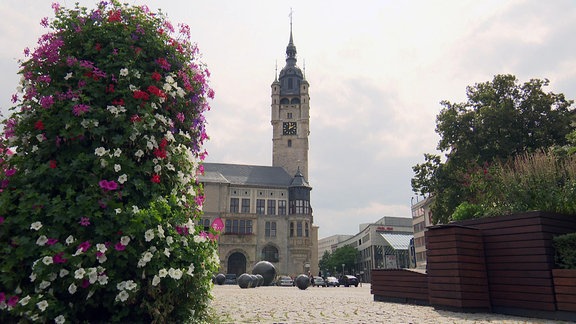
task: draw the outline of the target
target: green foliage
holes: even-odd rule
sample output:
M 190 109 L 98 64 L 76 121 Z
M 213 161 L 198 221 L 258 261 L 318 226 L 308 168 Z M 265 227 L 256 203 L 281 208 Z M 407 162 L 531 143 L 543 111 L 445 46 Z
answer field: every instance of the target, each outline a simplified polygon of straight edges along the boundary
M 576 269 L 576 233 L 570 233 L 568 234 L 560 235 L 553 238 L 553 243 L 556 251 L 555 258 L 556 265 L 564 269 Z
M 457 207 L 451 217 L 452 220 L 456 221 L 460 221 L 468 219 L 480 218 L 483 214 L 483 209 L 480 205 L 472 204 L 467 202 L 463 202 Z
M 551 150 L 546 152 L 527 153 L 517 156 L 509 161 L 496 163 L 489 167 L 477 170 L 470 174 L 470 189 L 475 199 L 475 203 L 484 206 L 485 215 L 498 215 L 524 211 L 537 210 L 569 214 L 576 214 L 576 156 L 558 155 Z
M 463 202 L 476 203 L 478 191 L 470 189 L 469 184 L 471 171 L 499 161 L 504 161 L 521 154 L 567 144 L 566 136 L 573 131 L 571 106 L 573 102 L 565 99 L 564 95 L 544 92 L 543 87 L 549 86 L 548 80 L 533 79 L 521 85 L 513 75 L 496 75 L 491 82 L 480 83 L 467 88 L 467 101 L 463 103 L 452 103 L 448 101 L 442 101 L 443 108 L 437 117 L 436 131 L 441 137 L 437 149 L 445 153 L 446 159 L 442 164 L 435 155 L 425 154 L 425 163 L 414 166 L 415 176 L 412 180 L 413 191 L 419 194 L 434 196 L 434 201 L 432 207 L 434 222 L 447 223 L 455 210 Z
M 207 100 L 213 94 L 207 83 L 208 72 L 198 60 L 198 49 L 190 43 L 188 26 L 181 25 L 177 33 L 162 13 L 150 13 L 146 7 L 133 7 L 113 2 L 102 2 L 93 11 L 79 6 L 68 10 L 53 4 L 56 16 L 49 25 L 53 30 L 42 36 L 37 47 L 21 65 L 21 101 L 15 96 L 11 116 L 6 120 L 0 144 L 0 303 L 0 322 L 172 322 L 203 321 L 207 315 L 211 288 L 211 276 L 219 264 L 214 230 L 202 233 L 203 227 L 194 225 L 202 214 L 203 190 L 196 180 L 204 153 L 200 152 L 206 133 L 203 113 L 209 108 Z
M 326 251 L 319 262 L 320 270 L 327 270 L 330 272 L 334 271 L 335 268 L 338 273 L 342 268 L 343 263 L 346 270 L 350 271 L 354 267 L 358 255 L 358 251 L 354 247 L 350 246 L 343 246 L 330 253 Z

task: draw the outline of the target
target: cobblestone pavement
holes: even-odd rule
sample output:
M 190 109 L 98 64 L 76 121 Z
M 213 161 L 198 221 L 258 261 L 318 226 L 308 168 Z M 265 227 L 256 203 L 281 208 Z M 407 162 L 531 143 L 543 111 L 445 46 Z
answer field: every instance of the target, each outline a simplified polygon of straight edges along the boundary
M 411 323 L 415 324 L 426 323 L 542 323 L 568 323 L 560 321 L 554 321 L 485 313 L 459 313 L 437 310 L 432 307 L 373 301 L 373 296 L 370 292 L 370 285 L 364 283 L 362 287 L 310 287 L 305 290 L 301 290 L 296 287 L 263 287 L 242 289 L 235 285 L 214 286 L 212 306 L 219 316 L 226 319 L 225 323 L 355 323 Z

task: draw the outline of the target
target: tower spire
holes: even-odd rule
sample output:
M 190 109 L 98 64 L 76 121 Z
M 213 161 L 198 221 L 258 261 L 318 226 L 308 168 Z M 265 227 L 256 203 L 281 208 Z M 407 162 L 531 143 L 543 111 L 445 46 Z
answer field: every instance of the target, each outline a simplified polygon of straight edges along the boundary
M 289 16 L 290 20 L 290 34 L 289 43 L 286 49 L 286 61 L 287 65 L 291 66 L 295 66 L 296 64 L 296 56 L 297 52 L 293 40 L 292 26 L 293 12 L 292 8 L 291 7 Z

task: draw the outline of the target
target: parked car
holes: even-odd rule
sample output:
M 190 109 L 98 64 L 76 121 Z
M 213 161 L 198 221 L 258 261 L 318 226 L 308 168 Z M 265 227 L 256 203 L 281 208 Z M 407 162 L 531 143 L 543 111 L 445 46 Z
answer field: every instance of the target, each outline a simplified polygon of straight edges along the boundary
M 338 287 L 341 285 L 336 277 L 327 277 L 325 280 L 327 286 Z
M 327 287 L 327 283 L 325 281 L 322 277 L 313 277 L 312 287 L 313 286 L 323 287 Z
M 352 286 L 358 287 L 359 283 L 358 279 L 354 276 L 350 275 L 342 275 L 339 280 L 340 284 L 346 287 Z
M 276 282 L 276 285 L 279 286 L 294 286 L 294 282 L 292 278 L 288 276 L 280 276 Z
M 228 284 L 233 285 L 237 284 L 237 278 L 236 274 L 226 274 L 225 276 L 226 278 L 224 282 L 224 284 Z

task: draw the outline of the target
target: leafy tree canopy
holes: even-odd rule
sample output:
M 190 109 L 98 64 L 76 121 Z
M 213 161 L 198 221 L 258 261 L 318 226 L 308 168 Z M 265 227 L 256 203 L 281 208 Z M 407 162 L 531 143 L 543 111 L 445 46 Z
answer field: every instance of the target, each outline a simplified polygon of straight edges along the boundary
M 418 194 L 435 196 L 432 208 L 435 222 L 447 222 L 459 203 L 475 199 L 467 187 L 470 170 L 494 161 L 504 161 L 520 154 L 568 144 L 567 136 L 575 129 L 572 125 L 573 113 L 571 107 L 574 101 L 565 99 L 565 95 L 544 91 L 544 87 L 550 85 L 548 80 L 533 79 L 522 84 L 512 75 L 496 75 L 491 81 L 468 86 L 466 92 L 468 100 L 462 103 L 453 103 L 445 100 L 440 103 L 443 107 L 436 120 L 436 131 L 441 137 L 437 148 L 445 157 L 445 162 L 441 162 L 441 155 L 425 154 L 425 162 L 412 167 L 415 175 L 412 181 L 413 191 Z
M 326 251 L 319 262 L 320 270 L 327 270 L 331 272 L 334 268 L 337 271 L 341 271 L 343 263 L 345 268 L 349 271 L 353 268 L 355 264 L 358 251 L 354 247 L 350 246 L 342 246 L 344 247 L 337 248 L 334 252 L 330 253 Z

